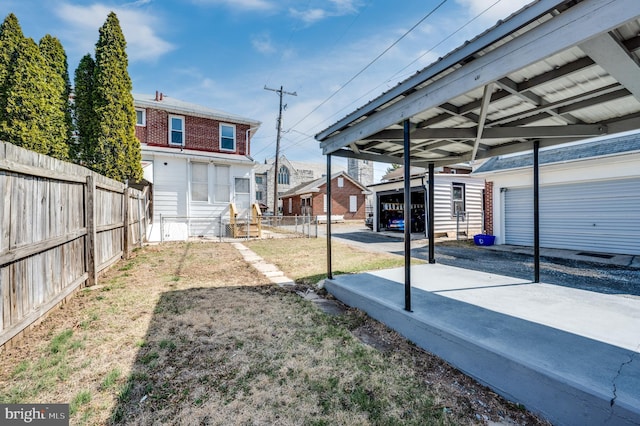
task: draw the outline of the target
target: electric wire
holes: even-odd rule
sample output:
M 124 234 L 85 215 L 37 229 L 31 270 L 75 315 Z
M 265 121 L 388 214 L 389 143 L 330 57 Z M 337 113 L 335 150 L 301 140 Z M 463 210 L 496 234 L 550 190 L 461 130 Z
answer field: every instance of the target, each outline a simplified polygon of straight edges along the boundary
M 454 36 L 486 13 L 503 0 L 496 0 L 496 1 L 457 29 L 446 37 L 441 40 L 436 44 L 401 69 L 396 72 L 382 83 L 374 87 L 350 103 L 332 114 L 322 121 L 310 127 L 312 129 L 317 127 L 324 122 L 337 115 L 365 97 L 382 86 L 391 82 L 397 77 L 401 79 L 408 76 L 407 74 L 402 75 L 401 73 L 438 47 Z M 283 147 L 283 151 L 303 143 L 308 139 L 301 139 L 288 146 Z M 300 120 L 296 125 L 300 124 L 304 120 Z

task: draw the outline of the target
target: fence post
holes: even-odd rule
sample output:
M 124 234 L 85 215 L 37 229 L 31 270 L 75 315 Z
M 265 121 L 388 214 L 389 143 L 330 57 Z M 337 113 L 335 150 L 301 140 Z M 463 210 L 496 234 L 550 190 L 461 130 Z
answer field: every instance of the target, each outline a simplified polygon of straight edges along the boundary
M 124 203 L 123 208 L 123 220 L 124 224 L 123 235 L 123 252 L 122 259 L 129 259 L 129 233 L 130 235 L 129 228 L 129 189 L 128 187 L 124 189 L 123 194 Z
M 96 232 L 95 215 L 95 193 L 96 189 L 94 180 L 92 175 L 88 175 L 86 179 L 85 216 L 87 232 L 85 242 L 85 256 L 88 275 L 86 286 L 92 286 L 97 284 L 96 249 L 96 240 L 97 236 Z
M 139 192 L 137 195 L 138 205 L 138 220 L 139 240 L 138 242 L 140 249 L 143 245 L 143 233 L 142 212 L 142 196 Z

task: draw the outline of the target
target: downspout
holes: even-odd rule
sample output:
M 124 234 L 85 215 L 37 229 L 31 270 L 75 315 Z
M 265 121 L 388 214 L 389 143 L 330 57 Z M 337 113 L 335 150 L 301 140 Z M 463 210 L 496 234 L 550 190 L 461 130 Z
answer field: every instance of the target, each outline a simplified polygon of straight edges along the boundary
M 435 258 L 435 222 L 434 218 L 435 210 L 435 179 L 434 164 L 429 162 L 428 169 L 429 176 L 428 181 L 428 200 L 429 202 L 428 207 L 429 211 L 428 215 L 429 219 L 428 224 L 429 257 L 428 262 L 432 264 L 436 263 Z
M 534 140 L 533 161 L 533 169 L 534 211 L 534 283 L 540 283 L 540 249 L 539 208 L 539 140 Z

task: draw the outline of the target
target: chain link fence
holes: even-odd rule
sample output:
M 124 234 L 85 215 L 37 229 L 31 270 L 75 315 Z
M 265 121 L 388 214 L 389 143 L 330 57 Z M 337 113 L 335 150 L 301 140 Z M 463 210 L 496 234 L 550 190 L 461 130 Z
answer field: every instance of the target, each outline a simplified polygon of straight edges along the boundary
M 284 234 L 293 237 L 316 238 L 318 237 L 318 222 L 316 216 L 262 216 L 262 226 L 263 232 L 272 232 L 280 234 Z
M 235 234 L 228 217 L 199 217 L 177 216 L 160 216 L 161 241 L 182 241 L 192 238 L 200 238 L 224 241 L 242 238 L 255 238 L 257 235 L 250 216 L 236 216 Z M 261 238 L 271 238 L 275 235 L 292 238 L 318 238 L 318 226 L 316 217 L 310 216 L 262 216 L 261 221 Z

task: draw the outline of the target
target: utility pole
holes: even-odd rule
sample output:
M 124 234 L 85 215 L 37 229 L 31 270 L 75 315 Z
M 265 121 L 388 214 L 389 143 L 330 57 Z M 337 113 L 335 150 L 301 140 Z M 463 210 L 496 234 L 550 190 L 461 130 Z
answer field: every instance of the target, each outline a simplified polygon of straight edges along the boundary
M 279 94 L 279 113 L 277 121 L 277 131 L 276 148 L 274 168 L 274 216 L 277 216 L 278 210 L 278 186 L 279 164 L 279 153 L 281 134 L 282 117 L 283 107 L 283 95 L 285 94 L 294 96 L 298 96 L 296 92 L 288 92 L 284 91 L 282 86 L 278 89 L 269 88 L 265 85 L 264 89 L 267 90 L 273 91 Z

